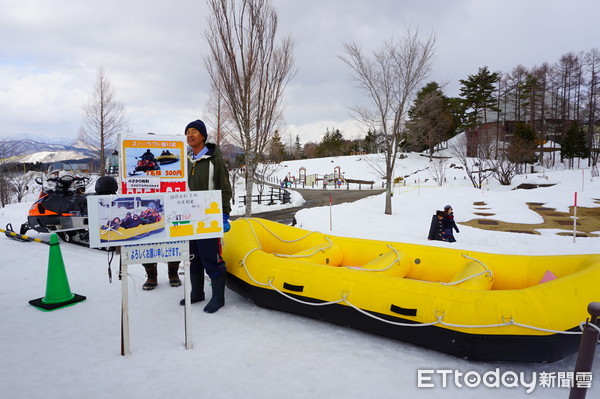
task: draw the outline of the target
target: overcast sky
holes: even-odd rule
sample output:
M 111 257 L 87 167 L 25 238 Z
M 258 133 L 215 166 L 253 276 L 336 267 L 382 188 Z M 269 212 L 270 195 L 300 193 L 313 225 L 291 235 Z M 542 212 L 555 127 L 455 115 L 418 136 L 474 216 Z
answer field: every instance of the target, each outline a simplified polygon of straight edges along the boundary
M 92 92 L 98 68 L 102 66 L 115 91 L 117 100 L 124 105 L 132 133 L 182 134 L 186 123 L 205 116 L 209 84 L 204 63 L 207 47 L 204 37 L 208 9 L 204 0 L 0 0 L 0 139 L 31 135 L 41 137 L 74 139 L 81 125 L 84 104 Z M 459 82 L 486 64 L 491 71 L 509 72 L 519 63 L 529 68 L 544 62 L 555 63 L 561 55 L 600 47 L 600 1 L 596 0 L 314 0 L 271 0 L 279 18 L 279 37 L 291 36 L 294 42 L 295 65 L 298 71 L 284 93 L 285 138 L 299 135 L 301 143 L 319 140 L 327 128 L 339 128 L 347 139 L 363 135 L 351 118 L 349 108 L 364 99 L 349 77 L 349 71 L 339 58 L 345 43 L 356 43 L 366 51 L 377 49 L 388 39 L 401 36 L 409 25 L 418 28 L 421 36 L 436 35 L 436 49 L 431 80 L 447 84 L 445 91 L 448 96 L 458 96 Z

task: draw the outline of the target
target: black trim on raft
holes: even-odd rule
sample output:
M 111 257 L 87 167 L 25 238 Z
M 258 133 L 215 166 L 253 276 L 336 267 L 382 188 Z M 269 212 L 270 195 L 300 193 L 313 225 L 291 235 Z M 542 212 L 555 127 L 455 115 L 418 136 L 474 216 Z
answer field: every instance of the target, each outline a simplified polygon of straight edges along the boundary
M 393 304 L 391 304 L 390 309 L 390 311 L 399 314 L 407 316 L 416 316 L 417 314 L 417 309 L 402 308 Z
M 304 286 L 297 285 L 293 285 L 285 282 L 284 281 L 283 288 L 290 291 L 299 292 L 303 292 Z
M 273 290 L 254 286 L 227 272 L 227 287 L 261 307 L 288 312 L 330 322 L 413 344 L 462 358 L 480 361 L 543 362 L 557 361 L 577 352 L 580 339 L 580 335 L 570 334 L 556 334 L 541 336 L 515 335 L 496 335 L 472 334 L 454 331 L 440 326 L 412 327 L 393 325 L 367 316 L 346 305 L 334 304 L 326 306 L 309 306 L 289 299 Z M 380 318 L 394 322 L 418 324 L 414 321 L 382 314 L 371 313 Z M 287 294 L 307 302 L 318 303 L 322 301 L 293 294 Z M 580 331 L 577 326 L 569 331 Z

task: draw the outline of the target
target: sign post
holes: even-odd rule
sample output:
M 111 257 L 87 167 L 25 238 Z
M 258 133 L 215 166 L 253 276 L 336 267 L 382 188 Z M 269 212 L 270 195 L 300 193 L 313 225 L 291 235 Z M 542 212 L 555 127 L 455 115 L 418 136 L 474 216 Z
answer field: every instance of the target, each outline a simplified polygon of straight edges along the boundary
M 184 320 L 186 349 L 192 349 L 190 314 L 190 284 L 189 240 L 223 237 L 223 225 L 221 192 L 217 190 L 187 192 L 187 173 L 186 144 L 183 136 L 144 135 L 140 136 L 127 135 L 119 138 L 120 147 L 119 162 L 119 195 L 88 196 L 90 247 L 118 247 L 122 285 L 121 326 L 121 355 L 130 354 L 127 268 L 129 264 L 140 264 L 176 261 L 183 262 L 184 274 Z

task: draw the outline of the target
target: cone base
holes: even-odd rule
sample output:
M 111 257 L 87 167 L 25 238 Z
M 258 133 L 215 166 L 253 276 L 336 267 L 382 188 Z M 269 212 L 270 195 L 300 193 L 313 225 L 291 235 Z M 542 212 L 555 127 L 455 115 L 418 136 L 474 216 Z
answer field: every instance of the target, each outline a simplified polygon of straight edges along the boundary
M 72 294 L 75 296 L 71 299 L 60 303 L 53 303 L 51 304 L 43 302 L 43 297 L 38 299 L 30 300 L 29 303 L 34 306 L 41 310 L 46 311 L 50 311 L 61 308 L 69 306 L 85 300 L 87 297 L 77 294 Z

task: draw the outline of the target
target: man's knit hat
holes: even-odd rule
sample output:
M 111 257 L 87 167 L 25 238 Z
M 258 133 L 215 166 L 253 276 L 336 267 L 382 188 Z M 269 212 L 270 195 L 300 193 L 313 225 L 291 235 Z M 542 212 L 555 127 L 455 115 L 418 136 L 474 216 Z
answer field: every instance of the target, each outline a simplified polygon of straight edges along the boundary
M 203 136 L 206 143 L 207 137 L 207 131 L 204 122 L 198 119 L 198 120 L 189 123 L 186 127 L 184 131 L 184 135 L 185 133 L 190 128 L 194 128 L 198 130 Z

